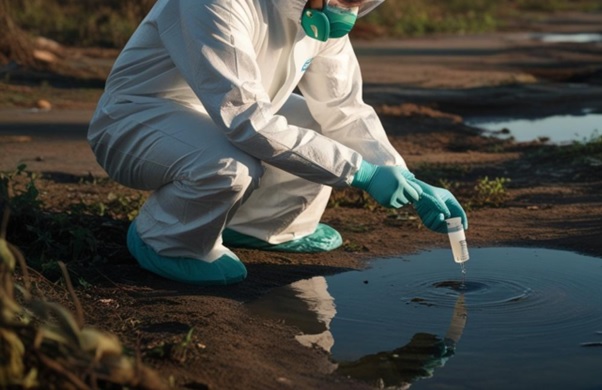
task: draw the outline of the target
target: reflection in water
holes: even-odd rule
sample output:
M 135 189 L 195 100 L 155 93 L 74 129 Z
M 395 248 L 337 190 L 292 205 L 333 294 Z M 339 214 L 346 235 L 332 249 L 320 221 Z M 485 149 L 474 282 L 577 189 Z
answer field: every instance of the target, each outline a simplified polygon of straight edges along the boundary
M 417 332 L 408 343 L 395 349 L 366 355 L 354 361 L 341 361 L 333 365 L 332 370 L 350 377 L 367 382 L 377 387 L 409 388 L 412 383 L 420 379 L 432 377 L 435 369 L 443 366 L 454 353 L 465 326 L 467 317 L 467 312 L 464 301 L 464 294 L 460 294 L 457 298 L 447 332 L 444 337 L 426 332 Z M 323 277 L 314 277 L 310 279 L 301 280 L 281 289 L 277 293 L 256 301 L 249 305 L 254 312 L 270 317 L 275 317 L 297 327 L 300 333 L 294 337 L 303 345 L 309 347 L 319 347 L 330 354 L 335 341 L 331 328 L 331 322 L 337 313 L 335 300 L 329 292 L 327 280 Z
M 454 355 L 456 346 L 463 332 L 466 322 L 467 314 L 464 302 L 464 297 L 462 293 L 457 299 L 448 330 L 444 338 L 428 333 L 416 333 L 408 344 L 392 350 L 365 356 L 356 361 L 350 362 L 340 362 L 337 371 L 348 376 L 365 381 L 379 388 L 396 388 L 407 389 L 417 380 L 432 377 L 435 369 L 444 366 L 448 359 Z
M 310 312 L 315 314 L 316 328 L 318 332 L 311 333 L 307 332 L 296 336 L 296 339 L 303 345 L 308 347 L 317 346 L 330 353 L 331 349 L 334 344 L 334 339 L 330 329 L 330 324 L 336 313 L 334 299 L 328 292 L 326 279 L 323 277 L 316 277 L 299 281 L 292 284 L 291 287 L 297 297 L 306 304 Z
M 322 277 L 313 277 L 315 278 L 301 280 L 284 287 L 278 289 L 272 293 L 248 304 L 249 308 L 255 313 L 267 318 L 271 318 L 288 323 L 299 329 L 299 334 L 295 337 L 300 343 L 308 347 L 316 346 L 329 353 L 334 343 L 334 339 L 330 329 L 330 324 L 336 313 L 334 299 L 328 292 L 326 279 Z
M 366 269 L 304 280 L 274 290 L 257 300 L 246 304 L 253 313 L 282 322 L 298 329 L 297 338 L 302 344 L 326 350 L 332 359 L 331 371 L 361 378 L 379 387 L 458 390 L 473 389 L 504 390 L 508 389 L 508 378 L 512 377 L 512 389 L 602 389 L 602 378 L 600 374 L 602 331 L 602 306 L 599 302 L 602 260 L 569 252 L 534 248 L 473 248 L 469 277 L 464 282 L 456 263 L 448 261 L 449 249 L 437 249 L 399 258 L 373 260 Z M 471 313 L 470 321 L 466 321 L 466 311 Z

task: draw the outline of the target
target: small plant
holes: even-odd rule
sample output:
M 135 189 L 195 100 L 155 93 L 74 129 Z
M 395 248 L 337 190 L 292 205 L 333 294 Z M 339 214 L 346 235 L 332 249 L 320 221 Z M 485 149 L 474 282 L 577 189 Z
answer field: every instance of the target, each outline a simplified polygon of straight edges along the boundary
M 574 141 L 573 143 L 566 145 L 553 145 L 538 149 L 536 152 L 531 153 L 530 158 L 534 160 L 555 162 L 562 161 L 563 163 L 578 164 L 587 163 L 593 160 L 602 160 L 602 136 L 595 133 L 590 138 L 582 141 Z
M 92 215 L 102 217 L 108 217 L 114 219 L 132 221 L 138 214 L 140 208 L 146 199 L 142 194 L 130 195 L 116 194 L 112 192 L 107 195 L 106 200 L 89 203 L 80 202 L 80 203 L 69 205 L 68 212 L 73 215 L 82 214 Z
M 0 206 L 4 205 L 10 210 L 15 227 L 9 232 L 10 240 L 24 249 L 29 262 L 49 279 L 55 279 L 61 276 L 56 261 L 70 262 L 74 261 L 87 262 L 103 261 L 121 250 L 124 245 L 115 245 L 124 235 L 125 225 L 135 217 L 144 199 L 143 194 L 125 195 L 109 193 L 105 201 L 85 202 L 81 200 L 77 203 L 62 205 L 60 210 L 48 210 L 43 201 L 37 185 L 38 176 L 27 171 L 25 165 L 20 165 L 14 172 L 0 173 Z
M 474 188 L 475 192 L 474 198 L 469 202 L 469 206 L 473 208 L 476 207 L 483 207 L 487 206 L 492 207 L 499 207 L 504 203 L 508 196 L 506 188 L 506 184 L 510 182 L 512 179 L 500 177 L 494 179 L 490 179 L 486 176 L 478 181 Z
M 20 164 L 15 171 L 6 173 L 0 172 L 0 202 L 8 202 L 10 198 L 10 207 L 13 213 L 32 208 L 38 208 L 42 205 L 38 197 L 39 192 L 35 185 L 36 174 L 26 171 L 26 164 Z M 26 180 L 17 180 L 24 178 Z
M 7 174 L 0 174 L 0 194 L 14 219 L 16 228 L 11 231 L 11 239 L 19 245 L 27 246 L 27 253 L 31 262 L 43 270 L 57 269 L 51 264 L 57 260 L 70 261 L 83 255 L 96 254 L 97 243 L 93 233 L 89 228 L 74 223 L 66 213 L 51 213 L 44 210 L 44 205 L 39 196 L 40 192 L 36 185 L 37 175 L 26 171 L 26 165 L 19 165 L 15 171 Z
M 161 359 L 167 358 L 182 364 L 186 362 L 188 353 L 196 348 L 204 348 L 203 344 L 193 342 L 193 337 L 194 327 L 191 327 L 187 333 L 181 341 L 169 342 L 163 342 L 153 347 L 146 351 L 145 356 L 152 358 Z

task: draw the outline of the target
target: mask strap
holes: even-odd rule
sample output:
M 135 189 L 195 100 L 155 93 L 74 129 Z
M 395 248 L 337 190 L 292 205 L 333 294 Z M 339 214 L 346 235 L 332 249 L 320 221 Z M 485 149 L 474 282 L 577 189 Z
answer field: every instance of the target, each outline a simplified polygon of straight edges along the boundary
M 324 1 L 322 9 L 312 9 L 307 6 L 303 11 L 301 22 L 302 27 L 308 36 L 324 42 L 327 41 L 330 36 L 330 22 L 324 11 L 327 5 L 327 1 Z

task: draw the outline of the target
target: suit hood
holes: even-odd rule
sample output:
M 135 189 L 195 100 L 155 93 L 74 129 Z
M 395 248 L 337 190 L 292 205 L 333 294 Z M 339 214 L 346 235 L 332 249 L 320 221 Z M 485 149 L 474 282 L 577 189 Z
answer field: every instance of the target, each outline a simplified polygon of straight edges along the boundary
M 272 0 L 273 4 L 277 7 L 281 7 L 283 13 L 289 17 L 290 19 L 297 20 L 301 18 L 302 12 L 306 5 L 308 0 Z M 360 7 L 358 15 L 360 17 L 365 15 L 371 11 L 386 0 L 370 0 L 363 3 Z

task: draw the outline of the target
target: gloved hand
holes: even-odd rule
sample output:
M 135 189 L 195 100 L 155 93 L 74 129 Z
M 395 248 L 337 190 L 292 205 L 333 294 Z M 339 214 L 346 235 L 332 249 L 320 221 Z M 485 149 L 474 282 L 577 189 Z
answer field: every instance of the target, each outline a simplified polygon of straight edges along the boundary
M 461 205 L 450 191 L 442 188 L 435 187 L 412 177 L 407 180 L 418 185 L 423 190 L 422 195 L 418 201 L 413 204 L 415 208 L 425 226 L 433 231 L 441 233 L 447 233 L 447 226 L 445 220 L 454 217 L 461 217 L 464 230 L 468 229 L 468 223 L 466 214 Z
M 411 369 L 414 374 L 416 379 L 432 377 L 436 368 L 443 367 L 446 363 L 455 353 L 455 344 L 452 340 L 446 339 L 442 339 L 438 336 L 427 333 L 417 333 L 412 338 L 408 344 L 396 351 L 399 356 L 408 356 L 408 358 L 401 360 L 408 363 L 407 365 L 411 364 Z
M 398 208 L 413 202 L 417 201 L 422 193 L 422 189 L 419 185 L 408 180 L 403 176 L 414 177 L 407 169 L 397 166 L 384 166 L 374 165 L 362 160 L 360 168 L 356 173 L 353 180 L 352 186 L 359 188 L 369 193 L 380 205 L 391 208 Z

